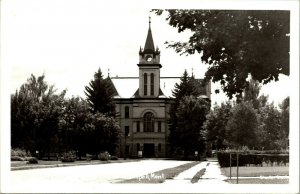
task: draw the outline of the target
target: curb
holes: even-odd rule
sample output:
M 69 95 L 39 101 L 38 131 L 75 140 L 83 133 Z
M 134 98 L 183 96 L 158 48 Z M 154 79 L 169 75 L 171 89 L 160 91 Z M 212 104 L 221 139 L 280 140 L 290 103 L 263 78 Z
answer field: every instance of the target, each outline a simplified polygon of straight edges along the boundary
M 103 161 L 101 162 L 84 163 L 81 163 L 62 164 L 46 165 L 41 165 L 25 166 L 11 167 L 11 171 L 22 170 L 36 169 L 47 168 L 65 167 L 73 166 L 90 165 L 107 164 L 118 163 L 122 163 L 122 161 L 116 162 L 109 162 L 111 161 L 103 162 Z M 131 161 L 129 160 L 126 162 L 133 162 L 135 161 Z

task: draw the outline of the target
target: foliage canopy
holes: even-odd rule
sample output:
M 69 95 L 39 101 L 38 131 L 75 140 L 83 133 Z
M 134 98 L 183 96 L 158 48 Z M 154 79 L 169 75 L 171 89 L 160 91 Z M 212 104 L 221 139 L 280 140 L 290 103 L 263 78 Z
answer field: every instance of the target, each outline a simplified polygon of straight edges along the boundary
M 216 82 L 220 81 L 223 91 L 231 98 L 235 95 L 241 95 L 244 89 L 247 85 L 247 78 L 249 74 L 256 80 L 265 84 L 273 80 L 277 81 L 279 74 L 289 75 L 289 69 L 290 11 L 258 10 L 165 10 L 168 15 L 166 19 L 170 25 L 178 29 L 179 33 L 189 29 L 193 33 L 188 42 L 166 42 L 169 47 L 174 48 L 176 52 L 189 55 L 197 52 L 202 54 L 201 60 L 209 65 L 208 69 L 205 75 L 207 79 Z M 157 15 L 161 15 L 164 10 L 154 10 Z

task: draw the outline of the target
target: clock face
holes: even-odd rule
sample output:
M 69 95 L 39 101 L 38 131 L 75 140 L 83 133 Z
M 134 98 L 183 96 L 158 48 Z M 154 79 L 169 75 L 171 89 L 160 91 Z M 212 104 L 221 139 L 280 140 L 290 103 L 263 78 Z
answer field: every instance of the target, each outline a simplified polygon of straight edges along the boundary
M 152 56 L 148 55 L 147 57 L 146 55 L 146 61 L 148 62 L 152 61 Z

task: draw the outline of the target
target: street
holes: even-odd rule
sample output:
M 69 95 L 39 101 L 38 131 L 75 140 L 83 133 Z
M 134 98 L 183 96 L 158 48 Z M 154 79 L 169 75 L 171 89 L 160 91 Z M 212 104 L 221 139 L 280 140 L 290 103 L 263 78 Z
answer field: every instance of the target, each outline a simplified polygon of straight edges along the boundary
M 182 172 L 177 176 L 172 179 L 167 180 L 161 184 L 123 184 L 118 182 L 127 179 L 131 179 L 164 169 L 175 167 L 190 162 L 188 161 L 162 160 L 149 159 L 134 162 L 116 163 L 62 167 L 10 171 L 8 178 L 9 184 L 4 193 L 117 193 L 121 192 L 134 193 L 147 193 L 151 192 L 170 193 L 197 193 L 202 192 L 206 193 L 215 192 L 229 193 L 236 192 L 237 188 L 244 192 L 243 187 L 237 187 L 238 185 L 228 183 L 224 181 L 225 177 L 221 174 L 220 168 L 216 160 L 210 160 L 202 162 L 193 167 Z M 288 184 L 284 185 L 273 185 L 271 188 L 266 185 L 256 185 L 257 191 L 267 189 L 272 189 L 278 193 L 282 192 L 288 189 Z M 198 182 L 193 184 L 190 181 L 197 172 L 206 167 L 206 172 Z M 249 185 L 249 188 L 254 188 Z
M 171 168 L 189 162 L 187 161 L 159 160 L 142 160 L 142 161 L 123 163 L 118 163 L 94 165 L 73 166 L 67 167 L 50 168 L 38 169 L 24 170 L 10 171 L 10 188 L 9 192 L 15 193 L 20 192 L 22 193 L 27 192 L 33 193 L 38 192 L 90 192 L 103 192 L 103 184 L 110 183 L 114 183 L 126 179 L 130 179 L 167 168 Z

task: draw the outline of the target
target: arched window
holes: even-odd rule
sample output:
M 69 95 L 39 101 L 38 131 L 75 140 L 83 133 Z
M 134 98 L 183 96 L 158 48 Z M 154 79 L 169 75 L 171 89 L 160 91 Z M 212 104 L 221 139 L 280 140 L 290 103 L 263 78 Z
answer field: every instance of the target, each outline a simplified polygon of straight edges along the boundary
M 129 118 L 129 107 L 127 105 L 125 108 L 125 118 Z
M 155 74 L 151 73 L 151 80 L 150 84 L 151 88 L 151 95 L 154 95 L 154 75 Z
M 147 95 L 147 73 L 144 73 L 144 95 Z
M 149 112 L 147 112 L 146 114 L 145 112 L 144 119 L 144 132 L 154 132 L 154 117 L 153 113 Z

